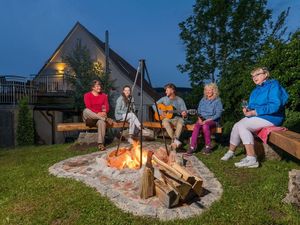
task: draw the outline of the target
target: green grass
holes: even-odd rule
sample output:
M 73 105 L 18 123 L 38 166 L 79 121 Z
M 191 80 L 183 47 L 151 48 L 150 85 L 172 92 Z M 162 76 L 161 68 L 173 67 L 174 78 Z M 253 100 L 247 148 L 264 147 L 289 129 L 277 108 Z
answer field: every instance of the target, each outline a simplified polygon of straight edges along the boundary
M 224 192 L 220 201 L 214 203 L 211 208 L 202 215 L 184 220 L 177 220 L 163 223 L 157 220 L 134 216 L 119 209 L 112 203 L 93 189 L 72 179 L 58 178 L 48 173 L 48 168 L 55 163 L 75 155 L 86 154 L 93 151 L 93 148 L 86 151 L 67 151 L 68 145 L 54 145 L 52 146 L 34 146 L 0 151 L 0 224 L 50 224 L 54 225 L 63 224 L 219 224 L 300 224 L 299 209 L 287 204 L 283 204 L 282 200 L 287 192 L 288 176 L 288 171 L 294 168 L 300 169 L 296 163 L 283 161 L 265 161 L 259 169 L 238 169 L 233 166 L 233 162 L 239 160 L 242 155 L 229 162 L 220 162 L 220 158 L 226 150 L 221 147 L 210 156 L 202 156 L 199 152 L 197 155 L 215 174 L 223 186 Z

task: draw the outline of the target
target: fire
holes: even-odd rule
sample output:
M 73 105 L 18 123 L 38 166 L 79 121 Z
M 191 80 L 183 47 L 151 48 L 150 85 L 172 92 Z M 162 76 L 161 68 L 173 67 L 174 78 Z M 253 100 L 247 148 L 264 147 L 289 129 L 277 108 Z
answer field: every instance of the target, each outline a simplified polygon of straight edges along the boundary
M 134 142 L 131 148 L 121 148 L 118 150 L 118 154 L 116 157 L 116 150 L 111 152 L 108 156 L 107 159 L 108 165 L 115 168 L 120 169 L 129 168 L 134 169 L 138 169 L 140 166 L 140 152 L 141 146 L 139 142 L 137 141 L 138 142 Z M 147 151 L 143 150 L 142 153 L 142 164 L 145 164 L 147 160 Z

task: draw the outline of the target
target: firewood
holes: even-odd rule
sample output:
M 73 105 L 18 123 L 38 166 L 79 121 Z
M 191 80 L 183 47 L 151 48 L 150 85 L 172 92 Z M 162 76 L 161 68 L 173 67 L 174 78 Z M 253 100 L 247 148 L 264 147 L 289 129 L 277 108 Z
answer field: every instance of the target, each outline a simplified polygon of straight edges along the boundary
M 174 174 L 180 178 L 182 177 L 182 174 L 178 172 L 178 171 L 174 169 L 170 166 L 164 162 L 154 155 L 152 156 L 154 157 L 152 157 L 154 161 L 161 169 L 169 171 Z
M 154 169 L 152 165 L 152 154 L 154 154 L 150 151 L 148 151 L 147 160 L 143 173 L 141 178 L 140 187 L 140 196 L 142 199 L 146 199 L 150 197 L 154 196 Z
M 189 183 L 185 181 L 181 178 L 177 176 L 171 172 L 166 170 L 161 170 L 162 178 L 164 181 L 166 183 L 176 190 L 179 194 L 181 198 L 181 199 L 185 199 L 192 187 Z
M 155 182 L 155 189 L 156 195 L 162 203 L 162 204 L 168 208 L 174 207 L 174 206 L 178 205 L 180 196 L 178 192 L 175 192 L 177 191 L 173 189 L 162 181 L 158 179 L 155 179 L 154 184 Z
M 183 167 L 176 163 L 175 163 L 171 166 L 180 173 L 182 174 L 182 178 L 186 181 L 192 185 L 194 184 L 196 180 L 194 176 L 190 174 L 190 172 L 188 171 Z
M 197 177 L 195 177 L 195 181 L 196 180 L 192 187 L 193 190 L 200 198 L 202 193 L 202 188 L 203 180 L 201 178 Z

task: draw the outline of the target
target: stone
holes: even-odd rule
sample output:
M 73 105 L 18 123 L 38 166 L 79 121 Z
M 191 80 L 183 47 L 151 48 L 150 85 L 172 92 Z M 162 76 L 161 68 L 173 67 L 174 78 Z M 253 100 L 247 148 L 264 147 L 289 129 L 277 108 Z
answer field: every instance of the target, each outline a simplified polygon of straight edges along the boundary
M 300 170 L 292 169 L 289 173 L 288 193 L 284 199 L 283 198 L 283 202 L 287 203 L 291 203 L 297 205 L 299 208 L 300 210 Z
M 75 141 L 79 144 L 87 144 L 87 145 L 96 143 L 97 145 L 97 141 L 98 137 L 97 133 L 91 133 L 85 132 L 81 132 L 78 137 L 77 141 Z
M 282 159 L 281 155 L 279 154 L 276 146 L 271 146 L 267 144 L 265 144 L 260 140 L 256 138 L 255 139 L 254 145 L 255 151 L 257 156 L 260 161 L 264 159 L 269 160 L 274 160 L 278 161 Z

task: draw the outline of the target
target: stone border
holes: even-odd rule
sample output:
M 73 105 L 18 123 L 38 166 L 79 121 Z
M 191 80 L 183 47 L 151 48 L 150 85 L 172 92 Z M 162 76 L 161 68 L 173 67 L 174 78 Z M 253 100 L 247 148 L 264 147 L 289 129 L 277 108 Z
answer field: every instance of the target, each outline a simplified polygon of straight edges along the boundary
M 199 215 L 209 208 L 213 203 L 221 198 L 223 191 L 222 185 L 220 183 L 214 176 L 214 175 L 199 159 L 194 156 L 189 157 L 187 164 L 187 169 L 193 174 L 200 176 L 203 180 L 203 186 L 206 190 L 206 194 L 196 201 L 188 205 L 188 204 L 169 209 L 161 205 L 158 198 L 154 197 L 144 200 L 139 198 L 138 194 L 137 185 L 131 182 L 117 182 L 114 180 L 101 174 L 101 171 L 97 167 L 96 158 L 103 155 L 116 147 L 113 147 L 104 152 L 97 152 L 85 155 L 78 156 L 64 160 L 55 164 L 49 168 L 49 172 L 58 177 L 71 178 L 83 182 L 89 186 L 93 187 L 104 196 L 107 196 L 116 206 L 125 211 L 140 216 L 147 216 L 157 218 L 164 221 L 176 219 L 185 219 L 194 216 Z M 147 145 L 156 144 L 159 142 L 151 142 Z M 181 157 L 180 152 L 177 156 Z

